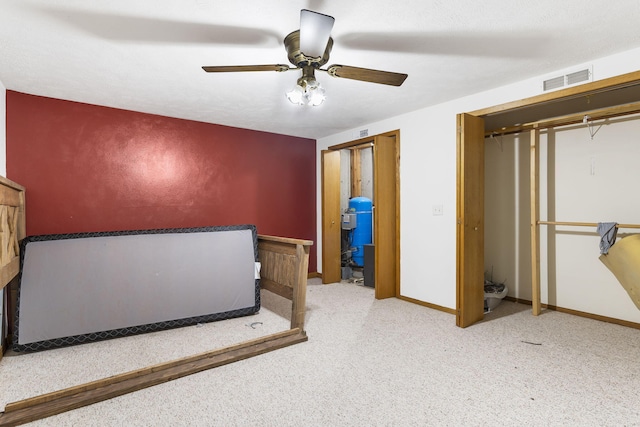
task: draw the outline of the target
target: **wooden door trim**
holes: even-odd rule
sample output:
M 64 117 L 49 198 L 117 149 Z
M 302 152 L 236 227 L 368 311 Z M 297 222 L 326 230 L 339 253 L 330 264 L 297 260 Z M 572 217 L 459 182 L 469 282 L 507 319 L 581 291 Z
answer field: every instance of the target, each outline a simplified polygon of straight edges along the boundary
M 321 201 L 322 253 L 322 283 L 333 283 L 341 280 L 341 272 L 340 263 L 341 261 L 340 236 L 339 232 L 337 238 L 337 243 L 335 242 L 336 236 L 330 236 L 327 231 L 330 226 L 329 220 L 333 222 L 330 224 L 339 227 L 341 222 L 339 216 L 339 190 L 339 184 L 340 176 L 339 169 L 337 174 L 338 186 L 337 192 L 338 204 L 336 208 L 338 212 L 338 217 L 332 219 L 327 217 L 327 209 L 328 200 L 327 181 L 325 159 L 325 154 L 335 154 L 339 157 L 339 153 L 328 150 L 321 150 Z M 337 261 L 335 258 L 335 247 L 336 243 L 338 245 L 337 254 Z M 331 267 L 335 261 L 339 265 Z M 329 258 L 334 258 L 332 263 Z M 338 169 L 340 162 L 338 157 Z
M 395 130 L 380 134 L 343 143 L 327 147 L 327 151 L 338 151 L 344 149 L 352 149 L 360 147 L 368 147 L 374 144 L 376 136 L 389 137 L 393 137 L 395 141 L 396 153 L 396 204 L 395 208 L 396 212 L 395 233 L 396 238 L 395 251 L 396 278 L 395 283 L 395 296 L 400 296 L 400 185 L 399 181 L 400 141 L 400 130 Z M 323 225 L 322 233 L 324 238 L 325 229 Z M 324 226 L 324 218 L 322 218 L 322 223 Z M 324 256 L 323 261 L 324 264 Z
M 582 97 L 636 85 L 640 83 L 640 71 L 636 71 L 585 84 L 538 95 L 485 108 L 469 112 L 468 114 L 480 117 L 496 114 L 509 112 L 542 104 L 566 100 L 578 97 Z

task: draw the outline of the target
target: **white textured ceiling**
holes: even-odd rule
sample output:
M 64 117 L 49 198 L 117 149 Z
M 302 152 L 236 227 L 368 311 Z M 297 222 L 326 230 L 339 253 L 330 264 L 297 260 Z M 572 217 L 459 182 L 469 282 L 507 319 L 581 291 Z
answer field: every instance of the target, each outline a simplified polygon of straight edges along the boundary
M 8 90 L 219 124 L 311 138 L 318 138 L 410 111 L 554 71 L 618 52 L 640 47 L 640 0 L 384 0 L 315 1 L 291 0 L 109 0 L 0 0 L 0 80 Z M 333 63 L 405 73 L 409 76 L 401 88 L 330 77 L 325 73 L 315 73 L 327 92 L 327 99 L 321 107 L 301 107 L 290 104 L 283 94 L 295 84 L 300 72 L 204 73 L 202 65 L 243 65 L 289 63 L 282 41 L 287 34 L 299 28 L 300 9 L 306 8 L 336 17 L 332 35 L 334 43 L 329 64 Z

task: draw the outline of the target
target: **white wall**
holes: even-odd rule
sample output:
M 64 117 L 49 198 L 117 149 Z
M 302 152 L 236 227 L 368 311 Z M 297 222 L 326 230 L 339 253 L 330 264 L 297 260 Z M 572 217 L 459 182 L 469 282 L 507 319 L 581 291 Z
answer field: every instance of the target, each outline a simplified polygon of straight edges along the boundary
M 633 183 L 640 182 L 640 169 L 636 167 L 640 152 L 640 115 L 595 121 L 592 131 L 596 132 L 592 140 L 587 125 L 574 125 L 542 131 L 540 139 L 540 219 L 553 221 L 640 223 L 640 200 L 633 192 Z M 529 209 L 529 137 L 525 134 L 521 140 L 516 136 L 490 138 L 486 140 L 485 173 L 485 270 L 493 273 L 493 281 L 506 282 L 510 296 L 531 300 Z M 598 260 L 600 238 L 595 227 L 557 227 L 541 226 L 541 302 L 556 306 L 640 323 L 640 312 L 610 271 Z M 628 229 L 620 229 L 618 237 L 635 231 Z
M 6 89 L 4 85 L 0 81 L 0 175 L 6 178 Z
M 320 191 L 321 157 L 320 151 L 330 146 L 354 140 L 360 129 L 368 129 L 369 136 L 400 129 L 401 253 L 401 295 L 448 308 L 455 308 L 456 282 L 455 265 L 456 251 L 455 201 L 456 193 L 456 114 L 483 108 L 536 95 L 541 93 L 541 82 L 544 78 L 557 75 L 555 71 L 551 74 L 505 86 L 378 122 L 360 125 L 350 130 L 317 140 L 318 160 L 317 177 L 318 211 L 317 233 L 321 237 L 321 195 Z M 640 48 L 630 51 L 570 67 L 572 72 L 576 67 L 593 65 L 594 79 L 598 80 L 622 74 L 640 69 Z M 432 205 L 444 205 L 443 216 L 432 216 Z M 321 269 L 321 242 L 318 238 L 318 268 Z

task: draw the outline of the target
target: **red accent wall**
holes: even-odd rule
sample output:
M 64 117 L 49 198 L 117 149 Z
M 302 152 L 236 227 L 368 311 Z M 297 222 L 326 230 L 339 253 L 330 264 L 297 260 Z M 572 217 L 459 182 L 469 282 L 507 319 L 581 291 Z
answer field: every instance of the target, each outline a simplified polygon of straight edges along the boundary
M 6 94 L 7 128 L 7 177 L 26 187 L 27 235 L 244 224 L 256 224 L 259 233 L 316 240 L 316 161 L 315 140 L 229 127 L 30 95 L 8 90 Z M 311 249 L 309 271 L 316 271 L 315 245 Z

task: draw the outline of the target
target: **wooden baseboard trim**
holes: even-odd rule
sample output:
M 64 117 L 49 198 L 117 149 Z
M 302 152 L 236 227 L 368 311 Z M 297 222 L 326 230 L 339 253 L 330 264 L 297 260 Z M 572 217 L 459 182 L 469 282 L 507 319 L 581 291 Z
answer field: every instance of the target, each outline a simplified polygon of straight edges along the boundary
M 541 307 L 549 310 L 556 311 L 596 320 L 619 325 L 636 329 L 640 329 L 640 323 L 633 322 L 590 313 L 556 306 L 547 304 L 541 304 Z M 507 296 L 503 299 L 513 302 L 528 305 L 532 305 L 532 301 Z
M 308 278 L 322 278 L 322 274 L 318 272 L 312 272 L 308 273 Z
M 252 357 L 308 340 L 306 333 L 298 328 L 251 340 L 232 346 L 210 351 L 95 381 L 27 399 L 7 404 L 4 412 L 0 414 L 0 426 L 14 426 L 44 418 L 101 401 L 166 382 L 209 369 Z
M 452 309 L 434 304 L 425 302 L 419 300 L 404 296 L 397 296 L 397 298 L 402 300 L 433 309 L 444 312 L 446 313 L 455 315 L 456 313 L 455 309 Z

